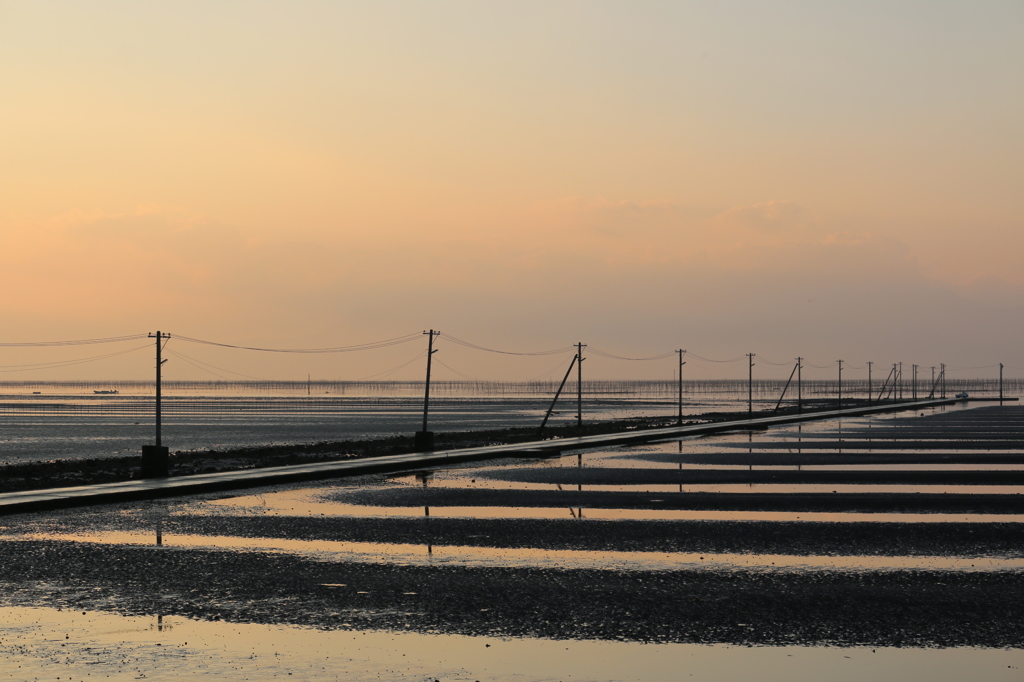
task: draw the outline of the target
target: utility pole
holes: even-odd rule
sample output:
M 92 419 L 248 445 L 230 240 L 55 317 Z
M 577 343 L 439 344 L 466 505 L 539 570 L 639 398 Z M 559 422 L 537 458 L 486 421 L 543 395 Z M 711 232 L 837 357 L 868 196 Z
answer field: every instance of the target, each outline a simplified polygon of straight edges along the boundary
M 999 366 L 999 395 L 1000 405 L 1002 405 L 1004 397 L 1003 388 L 1003 371 L 1004 365 L 1000 361 Z
M 162 358 L 162 349 L 165 341 L 171 336 L 157 331 L 156 334 L 149 334 L 149 338 L 154 338 L 156 351 L 155 384 L 155 444 L 151 446 L 143 445 L 142 450 L 141 477 L 146 478 L 165 477 L 169 475 L 169 452 L 167 447 L 162 446 L 162 365 L 167 361 Z
M 681 426 L 683 419 L 683 390 L 682 369 L 685 364 L 682 358 L 686 351 L 682 349 L 676 351 L 679 356 L 678 379 L 678 412 L 677 425 Z
M 424 405 L 422 427 L 421 431 L 416 432 L 415 437 L 415 450 L 419 452 L 428 452 L 433 450 L 433 433 L 428 430 L 428 418 L 432 360 L 432 355 L 437 351 L 433 349 L 433 342 L 435 337 L 440 335 L 441 332 L 432 329 L 422 333 L 429 336 L 427 360 Z
M 873 361 L 867 361 L 868 373 L 868 404 L 870 405 L 872 401 L 872 369 Z
M 899 362 L 898 365 L 899 366 L 898 377 L 899 384 L 898 385 L 898 394 L 899 400 L 903 400 L 903 392 L 902 369 L 902 362 Z
M 945 363 L 940 363 L 940 370 L 941 392 L 941 396 L 944 400 L 946 397 L 946 388 L 945 367 Z
M 749 366 L 748 367 L 748 414 L 752 416 L 752 369 L 754 365 L 753 360 L 756 354 L 748 353 Z
M 935 367 L 931 365 L 931 391 L 930 389 L 929 399 L 933 399 L 935 396 L 936 385 L 935 374 Z
M 802 413 L 802 357 L 797 357 L 797 382 L 798 404 L 798 412 Z
M 838 361 L 838 403 L 839 409 L 842 409 L 842 366 L 843 360 L 839 359 Z
M 577 347 L 578 350 L 577 355 L 577 407 L 578 408 L 577 419 L 578 430 L 582 431 L 582 363 L 584 359 L 582 355 L 582 351 L 587 346 L 578 342 Z
M 918 365 L 914 364 L 912 367 L 912 390 L 913 400 L 917 401 L 918 397 L 917 390 L 917 383 Z

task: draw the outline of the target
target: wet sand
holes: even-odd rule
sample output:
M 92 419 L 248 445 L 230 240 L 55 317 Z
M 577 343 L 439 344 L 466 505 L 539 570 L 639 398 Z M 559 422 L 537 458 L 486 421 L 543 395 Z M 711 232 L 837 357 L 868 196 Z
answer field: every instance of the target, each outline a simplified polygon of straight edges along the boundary
M 1024 523 L 981 521 L 974 514 L 1022 512 L 1020 494 L 993 494 L 981 484 L 977 495 L 851 493 L 649 493 L 636 481 L 659 471 L 673 481 L 678 472 L 655 460 L 667 454 L 698 455 L 747 437 L 734 434 L 632 449 L 590 452 L 560 459 L 489 462 L 398 477 L 370 476 L 335 484 L 296 484 L 251 490 L 239 496 L 209 494 L 173 502 L 130 504 L 4 517 L 0 531 L 0 607 L 33 605 L 246 623 L 286 624 L 329 630 L 389 631 L 563 640 L 770 645 L 905 647 L 1024 647 L 1024 571 L 1017 566 L 1024 553 Z M 598 520 L 588 513 L 704 508 L 728 515 L 730 510 L 808 509 L 830 514 L 829 520 Z M 556 480 L 609 475 L 632 491 L 558 490 Z M 552 490 L 517 490 L 498 486 L 507 478 L 545 481 Z M 516 509 L 559 508 L 562 518 L 517 518 Z M 886 521 L 885 511 L 917 512 L 917 522 Z M 1019 420 L 1024 411 L 982 411 L 975 416 Z M 964 515 L 963 521 L 925 522 L 923 513 Z M 874 522 L 844 520 L 855 509 L 880 517 Z M 502 509 L 509 518 L 474 516 L 474 509 Z M 829 424 L 804 427 L 825 442 Z M 587 562 L 573 565 L 571 551 L 591 552 Z M 966 456 L 951 439 L 943 451 Z M 625 454 L 637 467 L 615 467 Z M 419 515 L 378 516 L 391 510 Z M 724 560 L 725 555 L 743 557 L 744 564 Z M 661 468 L 644 469 L 645 456 Z

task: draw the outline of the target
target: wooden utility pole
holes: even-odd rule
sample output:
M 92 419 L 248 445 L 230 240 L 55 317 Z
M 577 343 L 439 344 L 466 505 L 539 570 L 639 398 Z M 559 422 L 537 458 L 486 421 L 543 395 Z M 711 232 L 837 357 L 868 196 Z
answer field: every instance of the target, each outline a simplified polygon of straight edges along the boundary
M 945 363 L 940 363 L 940 372 L 941 392 L 941 396 L 944 400 L 946 397 L 946 388 L 945 367 Z
M 682 425 L 683 417 L 683 390 L 682 369 L 685 364 L 682 358 L 686 351 L 682 349 L 676 351 L 679 357 L 678 378 L 678 410 L 677 425 Z
M 437 351 L 433 349 L 433 342 L 435 337 L 440 335 L 441 332 L 432 329 L 422 333 L 429 336 L 426 372 L 425 390 L 422 429 L 415 434 L 415 450 L 421 452 L 433 450 L 433 433 L 428 430 L 428 419 L 432 361 L 432 355 Z
M 1002 405 L 1004 397 L 1003 386 L 1003 371 L 1004 365 L 1000 361 L 999 366 L 999 395 L 1000 405 Z

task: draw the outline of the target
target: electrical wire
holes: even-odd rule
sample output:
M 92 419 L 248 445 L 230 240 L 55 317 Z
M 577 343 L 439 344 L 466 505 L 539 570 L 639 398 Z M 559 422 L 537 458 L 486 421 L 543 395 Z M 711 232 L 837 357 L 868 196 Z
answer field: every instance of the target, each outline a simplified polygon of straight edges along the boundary
M 672 351 L 655 356 L 645 357 L 627 357 L 615 355 L 590 346 L 591 347 L 587 347 L 587 352 L 603 357 L 613 359 L 628 361 L 646 361 L 659 360 L 667 358 L 677 354 L 677 351 Z
M 30 371 L 59 368 L 92 362 L 128 354 L 134 352 L 150 347 L 148 343 L 134 348 L 102 355 L 63 361 L 57 361 L 46 363 L 39 363 L 20 365 L 3 365 L 0 371 L 6 373 L 24 371 Z
M 829 364 L 823 365 L 817 365 L 805 362 L 802 361 L 802 367 L 808 368 L 821 369 L 828 369 L 834 366 L 837 366 L 838 362 L 833 362 Z
M 427 351 L 424 349 L 411 359 L 393 368 L 389 369 L 354 380 L 357 381 L 364 381 L 381 378 L 382 379 L 392 374 L 427 355 Z
M 746 357 L 745 355 L 730 359 L 722 360 L 713 359 L 704 357 L 696 354 L 692 352 L 688 351 L 687 353 L 687 357 L 691 357 L 701 361 L 717 363 L 733 363 L 738 362 Z
M 534 352 L 516 352 L 493 349 L 475 344 L 444 333 L 439 335 L 455 344 L 466 347 L 487 352 L 509 355 L 520 356 L 540 356 L 562 354 L 576 350 L 575 345 L 544 351 Z
M 30 342 L 0 342 L 0 347 L 42 347 L 65 346 L 90 345 L 97 344 L 122 342 L 146 338 L 147 334 L 132 335 L 94 339 L 90 339 L 66 341 Z
M 236 349 L 264 352 L 289 353 L 303 353 L 308 354 L 352 352 L 377 349 L 407 343 L 422 337 L 417 333 L 380 341 L 357 345 L 321 348 L 289 349 L 250 347 L 202 340 L 180 335 L 175 336 L 174 339 L 193 343 Z
M 456 374 L 468 380 L 473 381 L 480 381 L 478 378 L 470 376 L 455 369 L 436 358 L 432 361 L 438 364 Z
M 775 362 L 768 359 L 761 355 L 755 354 L 755 358 L 761 363 L 777 366 L 788 366 L 792 363 L 786 362 Z
M 262 379 L 216 366 L 185 355 L 177 351 L 169 350 L 168 353 L 202 370 L 226 380 L 231 380 L 230 378 L 222 376 L 212 370 L 217 370 L 220 372 L 224 372 L 248 379 L 259 381 Z
M 557 371 L 562 369 L 565 367 L 564 363 L 564 359 L 560 359 L 557 365 L 554 366 L 545 372 L 535 377 L 526 381 L 532 382 L 549 379 L 551 375 Z

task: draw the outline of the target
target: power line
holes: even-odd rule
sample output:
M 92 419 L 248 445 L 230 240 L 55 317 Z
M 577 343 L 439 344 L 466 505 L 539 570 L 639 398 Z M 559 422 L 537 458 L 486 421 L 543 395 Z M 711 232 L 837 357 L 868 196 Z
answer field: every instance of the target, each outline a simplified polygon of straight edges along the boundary
M 439 360 L 435 358 L 434 362 L 446 368 L 456 374 L 468 380 L 473 381 L 480 381 L 478 378 L 470 376 L 453 368 Z
M 534 352 L 516 352 L 493 349 L 462 340 L 445 333 L 441 335 L 445 339 L 459 345 L 482 351 L 507 355 L 524 356 L 542 356 L 568 353 L 575 350 L 575 346 L 568 346 L 550 350 Z
M 179 358 L 201 370 L 206 371 L 225 380 L 231 379 L 222 376 L 211 370 L 216 370 L 253 380 L 260 381 L 260 378 L 240 373 L 213 365 L 185 355 L 177 351 L 167 350 L 166 352 Z
M 102 355 L 79 359 L 20 365 L 3 365 L 4 369 L 0 369 L 4 373 L 24 371 L 30 371 L 59 368 L 97 361 L 128 354 L 150 347 L 148 343 L 146 345 Z
M 748 356 L 744 355 L 730 359 L 720 360 L 703 357 L 692 352 L 688 351 L 687 356 L 701 361 L 717 363 L 734 363 L 744 359 Z
M 179 335 L 174 337 L 178 340 L 213 346 L 262 352 L 291 353 L 309 354 L 350 352 L 370 350 L 403 344 L 418 339 L 421 335 L 417 333 L 380 341 L 357 345 L 321 348 L 287 349 L 250 347 L 202 340 Z
M 670 351 L 666 353 L 655 356 L 645 357 L 628 357 L 620 356 L 605 352 L 595 348 L 592 346 L 588 346 L 588 352 L 607 358 L 628 361 L 648 361 L 664 359 L 669 357 L 675 355 L 677 351 Z
M 90 339 L 63 341 L 27 342 L 0 342 L 0 347 L 42 347 L 65 346 L 90 345 L 97 344 L 122 342 L 146 338 L 147 334 L 132 335 L 94 339 Z
M 395 367 L 354 380 L 357 381 L 364 381 L 372 379 L 385 378 L 390 375 L 420 359 L 426 355 L 426 351 L 421 351 L 411 359 Z

